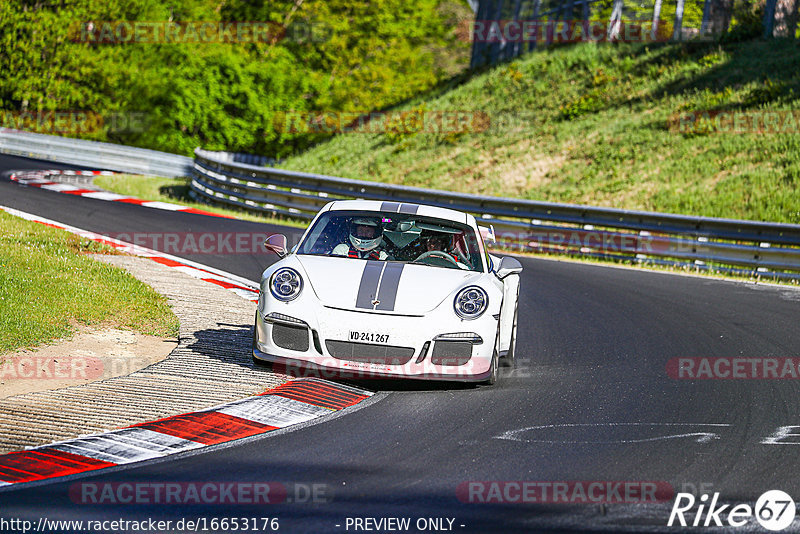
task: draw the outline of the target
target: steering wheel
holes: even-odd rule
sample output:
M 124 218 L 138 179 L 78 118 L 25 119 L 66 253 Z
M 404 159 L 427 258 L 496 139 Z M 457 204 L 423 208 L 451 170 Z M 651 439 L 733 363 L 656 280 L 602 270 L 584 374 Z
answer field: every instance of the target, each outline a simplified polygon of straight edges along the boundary
M 457 260 L 455 259 L 449 254 L 443 251 L 428 251 L 415 258 L 412 263 L 419 262 L 427 258 L 432 257 L 444 259 L 448 260 L 452 263 L 457 266 L 458 264 Z

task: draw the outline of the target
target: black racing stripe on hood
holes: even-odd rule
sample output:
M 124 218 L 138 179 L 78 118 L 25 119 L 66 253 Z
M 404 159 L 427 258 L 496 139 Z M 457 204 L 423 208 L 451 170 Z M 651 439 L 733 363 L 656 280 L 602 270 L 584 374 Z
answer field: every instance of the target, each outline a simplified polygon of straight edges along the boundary
M 382 202 L 380 210 L 383 211 L 394 212 L 398 212 L 401 206 L 401 204 L 396 202 L 391 202 L 386 201 Z
M 361 279 L 356 300 L 356 308 L 374 309 L 373 301 L 376 297 L 378 290 L 378 285 L 385 263 L 381 261 L 375 261 L 369 260 L 366 264 Z
M 378 310 L 393 311 L 394 309 L 400 280 L 405 264 L 401 263 L 387 263 L 382 276 L 378 293 L 378 300 L 380 301 L 376 308 Z
M 404 203 L 400 205 L 399 213 L 409 214 L 414 215 L 417 213 L 418 209 L 419 206 L 415 204 L 410 204 Z

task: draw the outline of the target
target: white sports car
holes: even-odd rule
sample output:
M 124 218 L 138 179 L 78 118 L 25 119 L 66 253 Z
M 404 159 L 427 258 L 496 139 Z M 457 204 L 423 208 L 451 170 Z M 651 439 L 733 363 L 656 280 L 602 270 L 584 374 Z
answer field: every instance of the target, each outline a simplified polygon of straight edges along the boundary
M 283 258 L 264 271 L 254 329 L 253 356 L 256 362 L 275 362 L 297 367 L 340 372 L 346 376 L 451 380 L 495 383 L 499 364 L 513 365 L 517 323 L 520 263 L 512 257 L 499 258 L 488 254 L 474 216 L 450 209 L 406 203 L 356 200 L 330 202 L 321 209 L 291 252 L 286 250 L 286 237 L 277 233 L 265 241 L 265 247 Z

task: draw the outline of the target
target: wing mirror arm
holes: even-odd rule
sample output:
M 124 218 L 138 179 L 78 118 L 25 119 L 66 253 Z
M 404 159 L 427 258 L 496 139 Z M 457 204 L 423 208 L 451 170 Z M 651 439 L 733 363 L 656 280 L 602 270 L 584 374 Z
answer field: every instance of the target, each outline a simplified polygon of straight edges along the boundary
M 288 253 L 287 246 L 287 239 L 285 235 L 281 234 L 272 234 L 265 239 L 263 245 L 266 250 L 274 253 L 281 258 L 285 257 Z

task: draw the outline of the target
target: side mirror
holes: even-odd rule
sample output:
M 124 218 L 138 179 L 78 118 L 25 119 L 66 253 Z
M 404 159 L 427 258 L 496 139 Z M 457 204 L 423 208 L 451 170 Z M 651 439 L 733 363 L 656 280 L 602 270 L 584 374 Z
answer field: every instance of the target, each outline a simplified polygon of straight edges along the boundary
M 509 256 L 504 256 L 501 261 L 499 267 L 496 272 L 496 276 L 501 280 L 512 274 L 517 274 L 521 273 L 523 268 L 521 264 L 518 260 L 514 258 Z
M 285 235 L 281 234 L 272 234 L 265 239 L 263 245 L 266 250 L 274 253 L 282 258 L 288 254 L 287 247 L 287 239 Z

